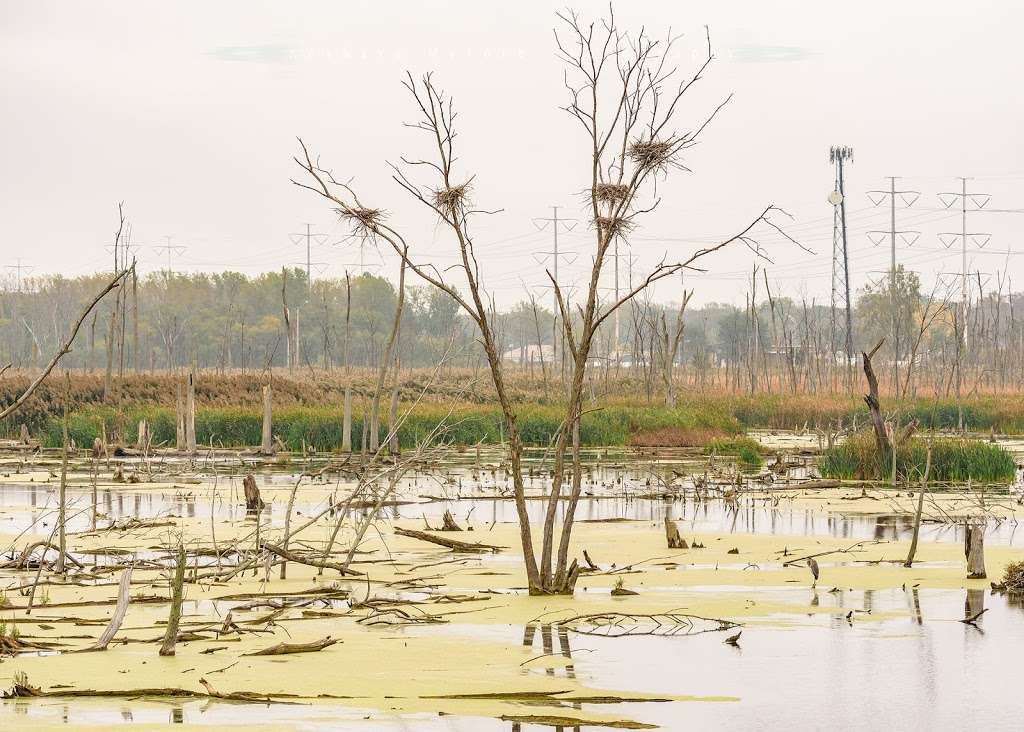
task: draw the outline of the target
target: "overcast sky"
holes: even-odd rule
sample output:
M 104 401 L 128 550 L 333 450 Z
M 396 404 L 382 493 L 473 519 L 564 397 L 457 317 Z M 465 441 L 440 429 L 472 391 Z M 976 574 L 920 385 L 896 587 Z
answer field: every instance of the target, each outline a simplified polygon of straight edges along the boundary
M 360 261 L 354 245 L 335 244 L 346 233 L 322 200 L 293 186 L 295 137 L 302 136 L 339 178 L 353 177 L 366 202 L 391 211 L 391 222 L 405 230 L 419 258 L 451 264 L 453 244 L 390 179 L 386 161 L 425 151 L 422 138 L 401 124 L 414 116 L 400 78 L 430 70 L 453 96 L 460 116 L 460 169 L 475 176 L 475 200 L 484 207 L 504 209 L 480 226 L 479 246 L 487 284 L 505 306 L 544 283 L 534 254 L 551 250 L 550 228 L 538 232 L 534 218 L 550 216 L 552 204 L 580 223 L 560 241 L 577 259 L 562 270 L 578 275 L 588 263 L 593 240 L 579 194 L 589 181 L 585 139 L 565 112 L 561 65 L 554 55 L 552 32 L 561 3 L 417 2 L 0 2 L 0 265 L 31 265 L 34 273 L 78 274 L 107 268 L 117 201 L 125 201 L 144 270 L 166 267 L 166 254 L 152 249 L 169 241 L 187 247 L 171 264 L 183 271 L 232 269 L 252 274 L 305 260 L 305 249 L 289 238 L 310 223 L 319 236 L 311 256 L 323 276 L 340 274 Z M 945 211 L 936 193 L 957 189 L 956 176 L 972 176 L 968 190 L 994 194 L 986 208 L 1006 211 L 970 215 L 970 230 L 993 234 L 984 249 L 971 242 L 969 267 L 991 278 L 1008 270 L 1019 290 L 1024 283 L 1021 240 L 1024 203 L 1024 102 L 1018 90 L 1024 3 L 931 0 L 840 3 L 794 1 L 618 3 L 618 19 L 624 26 L 685 33 L 677 61 L 692 69 L 708 24 L 718 58 L 683 111 L 682 127 L 697 121 L 731 92 L 735 96 L 685 161 L 693 173 L 675 172 L 658 188 L 664 202 L 631 236 L 636 274 L 740 229 L 770 202 L 795 216 L 781 225 L 817 254 L 811 255 L 771 234 L 763 236 L 770 282 L 781 292 L 829 301 L 832 238 L 830 145 L 852 145 L 856 156 L 847 170 L 850 256 L 855 289 L 888 266 L 888 245 L 874 247 L 866 232 L 889 227 L 889 209 L 874 207 L 865 192 L 888 186 L 884 176 L 901 175 L 900 187 L 923 194 L 911 208 L 898 210 L 898 228 L 922 232 L 916 244 L 898 249 L 898 259 L 925 279 L 960 270 L 959 245 L 946 250 L 937 234 L 960 228 L 959 213 Z M 686 276 L 697 301 L 743 302 L 753 257 L 736 246 L 707 260 L 708 274 Z M 588 18 L 602 14 L 605 3 L 573 3 Z M 677 298 L 679 283 L 659 285 L 658 300 Z M 365 252 L 366 263 L 382 262 L 373 251 Z M 394 270 L 394 257 L 384 257 L 384 271 Z

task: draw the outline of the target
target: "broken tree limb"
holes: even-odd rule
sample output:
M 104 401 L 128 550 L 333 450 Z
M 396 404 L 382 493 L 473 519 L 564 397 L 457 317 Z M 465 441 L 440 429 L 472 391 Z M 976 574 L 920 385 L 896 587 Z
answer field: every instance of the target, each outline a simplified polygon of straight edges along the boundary
M 323 639 L 306 643 L 280 643 L 271 647 L 250 653 L 241 654 L 245 656 L 261 656 L 284 655 L 309 652 L 316 652 L 335 644 L 341 642 L 340 639 L 332 639 L 329 635 Z
M 130 599 L 131 577 L 134 566 L 130 565 L 123 571 L 120 582 L 117 603 L 109 624 L 101 636 L 94 645 L 84 650 L 89 651 L 101 651 L 105 650 L 120 628 L 127 611 Z
M 472 552 L 477 553 L 492 552 L 497 553 L 506 547 L 491 545 L 479 543 L 464 542 L 444 537 L 440 537 L 429 534 L 425 532 L 405 529 L 397 527 L 395 529 L 396 535 L 412 538 L 446 547 L 454 551 Z
M 60 348 L 40 374 L 13 403 L 0 411 L 0 421 L 14 413 L 28 400 L 53 369 L 63 356 L 70 352 L 72 345 L 83 322 L 101 300 L 110 292 L 119 286 L 123 278 L 131 272 L 135 264 L 118 272 L 84 309 L 70 331 L 69 335 Z
M 309 558 L 279 546 L 264 542 L 262 547 L 272 553 L 288 561 L 315 567 L 336 570 L 344 575 L 357 576 L 362 576 L 361 572 L 345 567 L 343 563 L 329 561 L 325 560 Z

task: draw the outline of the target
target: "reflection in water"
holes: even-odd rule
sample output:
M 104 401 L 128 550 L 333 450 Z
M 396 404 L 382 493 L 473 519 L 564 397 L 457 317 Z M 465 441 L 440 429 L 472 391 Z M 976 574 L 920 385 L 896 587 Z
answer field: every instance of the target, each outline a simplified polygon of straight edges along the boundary
M 551 656 L 555 655 L 553 648 L 553 633 L 557 635 L 559 646 L 559 654 L 567 659 L 572 659 L 568 628 L 555 623 L 546 623 L 530 622 L 524 626 L 524 631 L 522 645 L 531 648 L 535 645 L 535 639 L 539 629 L 541 640 L 541 648 L 544 656 Z M 574 664 L 567 664 L 562 668 L 565 678 L 576 678 L 575 668 Z M 556 668 L 548 667 L 544 670 L 548 676 L 555 676 Z

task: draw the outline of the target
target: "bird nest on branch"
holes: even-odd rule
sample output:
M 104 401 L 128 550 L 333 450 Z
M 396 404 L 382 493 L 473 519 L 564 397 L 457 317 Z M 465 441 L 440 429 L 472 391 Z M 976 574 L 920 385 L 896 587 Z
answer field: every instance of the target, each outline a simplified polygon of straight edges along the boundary
M 614 205 L 626 199 L 629 191 L 628 186 L 623 184 L 604 183 L 600 183 L 595 186 L 593 194 L 595 199 L 601 203 L 605 203 Z
M 470 183 L 468 182 L 462 184 L 441 189 L 435 189 L 431 191 L 432 202 L 435 207 L 442 212 L 450 215 L 460 210 L 467 204 L 471 187 Z
M 640 168 L 650 170 L 662 170 L 674 164 L 674 146 L 672 142 L 656 140 L 636 140 L 630 144 L 627 153 L 630 159 Z
M 359 207 L 357 208 L 340 209 L 335 209 L 341 220 L 352 225 L 353 229 L 361 233 L 370 233 L 387 218 L 387 213 L 382 209 Z
M 599 216 L 594 220 L 594 224 L 601 233 L 605 235 L 607 239 L 611 239 L 615 237 L 623 237 L 627 234 L 634 228 L 634 224 L 626 218 L 620 217 L 611 217 Z

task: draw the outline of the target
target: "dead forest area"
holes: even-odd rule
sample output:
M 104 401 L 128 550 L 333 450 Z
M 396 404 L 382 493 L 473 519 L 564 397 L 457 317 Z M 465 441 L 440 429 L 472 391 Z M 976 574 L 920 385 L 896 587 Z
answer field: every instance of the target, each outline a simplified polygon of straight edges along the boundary
M 962 269 L 959 294 L 938 280 L 930 290 L 895 261 L 896 219 L 891 270 L 846 297 L 846 308 L 784 293 L 766 268 L 778 249 L 810 256 L 794 215 L 762 196 L 718 237 L 686 240 L 619 281 L 620 250 L 654 213 L 732 103 L 732 93 L 704 95 L 719 57 L 710 27 L 685 35 L 626 26 L 611 5 L 593 19 L 568 8 L 554 14 L 560 105 L 585 159 L 575 172 L 581 277 L 535 259 L 547 294 L 499 308 L 482 223 L 503 212 L 458 135 L 467 119 L 439 73 L 407 71 L 400 79 L 402 148 L 379 152 L 390 187 L 369 186 L 351 139 L 328 139 L 328 126 L 289 141 L 286 188 L 336 222 L 346 241 L 388 259 L 390 274 L 312 279 L 311 226 L 305 230 L 306 266 L 255 275 L 173 272 L 171 239 L 166 239 L 167 271 L 142 274 L 125 205 L 117 205 L 110 271 L 84 277 L 20 277 L 0 294 L 0 730 L 193 724 L 211 729 L 467 732 L 634 729 L 872 728 L 997 729 L 1016 721 L 1017 661 L 1024 650 L 1024 306 L 1004 272 L 991 282 Z M 739 305 L 693 305 L 721 251 L 750 264 Z M 844 147 L 829 151 L 838 176 L 830 203 L 845 248 Z M 964 178 L 961 236 L 968 240 Z

